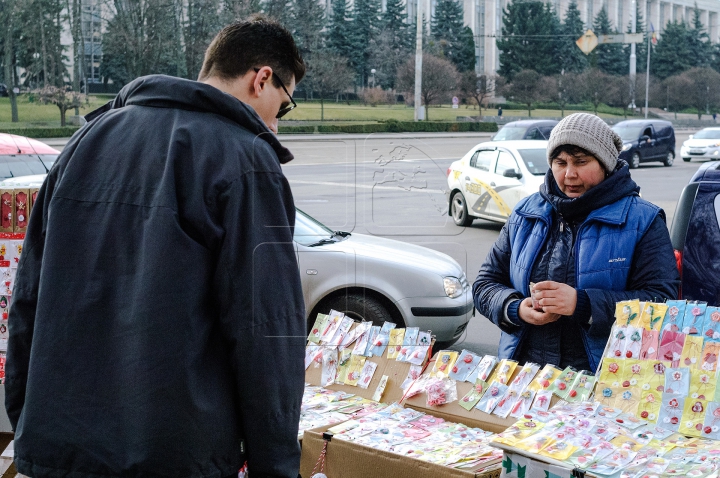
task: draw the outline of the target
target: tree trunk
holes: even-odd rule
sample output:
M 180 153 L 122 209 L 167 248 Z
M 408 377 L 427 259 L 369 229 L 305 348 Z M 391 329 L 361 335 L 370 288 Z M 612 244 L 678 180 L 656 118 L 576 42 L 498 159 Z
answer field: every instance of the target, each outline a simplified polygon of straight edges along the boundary
M 321 110 L 321 121 L 324 121 L 324 102 L 322 92 L 320 96 Z
M 61 127 L 64 127 L 66 124 L 66 109 L 62 107 L 59 107 L 60 111 L 61 119 Z
M 8 92 L 11 108 L 11 121 L 15 123 L 19 121 L 16 95 L 14 91 L 15 83 L 14 79 L 15 77 L 13 70 L 14 66 L 13 57 L 13 47 L 12 42 L 13 38 L 12 34 L 13 30 L 12 26 L 13 22 L 13 13 L 9 4 L 6 4 L 5 8 L 6 10 L 4 17 L 6 30 L 5 34 L 4 49 L 4 63 L 5 77 L 7 82 Z
M 41 35 L 42 64 L 43 62 L 43 86 L 47 88 L 48 82 L 47 55 L 47 54 L 44 25 L 44 16 L 41 11 L 40 19 Z
M 531 104 L 528 104 L 528 116 L 531 117 Z

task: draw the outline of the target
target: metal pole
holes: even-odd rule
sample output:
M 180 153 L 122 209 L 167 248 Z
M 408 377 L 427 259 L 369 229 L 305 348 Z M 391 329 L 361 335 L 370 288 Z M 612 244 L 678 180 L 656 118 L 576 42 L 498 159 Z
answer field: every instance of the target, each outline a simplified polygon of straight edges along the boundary
M 635 95 L 636 73 L 636 44 L 631 42 L 630 67 L 629 65 L 630 83 L 631 106 L 634 112 L 636 106 L 635 103 Z M 636 33 L 636 0 L 632 0 L 631 5 L 631 33 Z
M 648 117 L 648 109 L 649 87 L 649 77 L 650 65 L 651 39 L 651 35 L 648 31 L 647 57 L 646 72 L 646 81 L 645 104 L 645 119 L 649 118 Z
M 415 105 L 414 114 L 414 121 L 420 121 L 422 74 L 422 52 L 423 18 L 421 4 L 421 0 L 417 0 L 417 17 L 416 21 L 417 25 L 416 34 L 416 48 L 415 71 L 415 84 L 414 101 Z

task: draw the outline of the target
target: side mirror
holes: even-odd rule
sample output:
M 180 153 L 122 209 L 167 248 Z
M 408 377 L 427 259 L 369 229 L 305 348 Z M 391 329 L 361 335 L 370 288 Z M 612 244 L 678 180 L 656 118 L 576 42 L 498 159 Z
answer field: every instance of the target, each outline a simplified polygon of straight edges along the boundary
M 650 137 L 646 135 L 642 135 L 640 138 L 640 142 L 647 142 L 650 138 Z
M 513 178 L 520 179 L 522 178 L 522 174 L 514 169 L 513 168 L 509 169 L 508 169 L 503 172 L 503 177 Z

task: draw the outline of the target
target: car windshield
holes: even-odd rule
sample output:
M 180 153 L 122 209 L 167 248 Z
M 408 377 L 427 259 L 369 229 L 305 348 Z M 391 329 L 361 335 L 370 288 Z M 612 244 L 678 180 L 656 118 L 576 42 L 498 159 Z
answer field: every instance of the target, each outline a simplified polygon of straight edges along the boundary
M 512 127 L 504 126 L 493 139 L 494 141 L 505 140 L 513 140 L 522 139 L 527 129 L 528 128 L 522 127 Z
M 546 149 L 520 149 L 519 152 L 528 170 L 532 175 L 541 176 L 545 174 L 549 168 L 547 161 L 547 154 Z
M 639 139 L 641 130 L 642 130 L 643 126 L 626 126 L 616 125 L 611 129 L 618 134 L 623 141 L 634 141 Z
M 693 139 L 720 139 L 720 129 L 703 129 L 693 136 Z
M 302 245 L 307 246 L 315 245 L 325 240 L 335 242 L 333 240 L 334 232 L 302 211 L 297 209 L 296 219 L 294 233 L 294 241 Z
M 46 167 L 38 155 L 31 155 L 20 154 L 16 155 L 0 155 L 0 179 L 39 174 L 44 174 L 49 171 L 49 167 Z

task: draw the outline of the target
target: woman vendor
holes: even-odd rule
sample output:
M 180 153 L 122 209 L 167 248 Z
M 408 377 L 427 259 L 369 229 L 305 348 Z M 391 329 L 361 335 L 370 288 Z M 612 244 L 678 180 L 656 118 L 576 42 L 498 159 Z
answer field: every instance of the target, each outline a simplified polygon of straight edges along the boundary
M 677 298 L 680 280 L 663 210 L 639 197 L 639 186 L 632 180 L 627 162 L 617 159 L 623 142 L 599 117 L 578 112 L 565 118 L 552 130 L 547 149 L 549 168 L 540 191 L 520 201 L 506 223 L 481 268 L 473 287 L 474 302 L 477 309 L 502 330 L 498 357 L 515 359 L 520 363 L 532 362 L 596 371 L 614 321 L 615 302 L 624 300 L 657 301 Z

